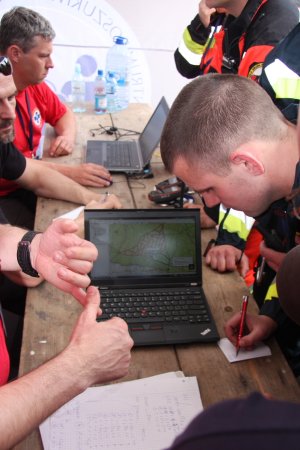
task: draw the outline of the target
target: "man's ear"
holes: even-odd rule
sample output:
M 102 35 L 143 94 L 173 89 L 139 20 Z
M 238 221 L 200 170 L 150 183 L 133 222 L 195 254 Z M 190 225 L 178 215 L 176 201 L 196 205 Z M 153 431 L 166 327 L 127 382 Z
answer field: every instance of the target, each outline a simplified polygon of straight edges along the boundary
M 18 62 L 22 51 L 19 46 L 15 45 L 11 45 L 10 48 L 9 46 L 6 53 L 9 59 L 13 62 Z
M 230 162 L 236 165 L 240 165 L 243 164 L 248 172 L 253 175 L 255 176 L 262 175 L 265 171 L 264 165 L 263 164 L 257 157 L 250 153 L 245 151 L 241 152 L 242 151 L 235 151 L 230 154 Z

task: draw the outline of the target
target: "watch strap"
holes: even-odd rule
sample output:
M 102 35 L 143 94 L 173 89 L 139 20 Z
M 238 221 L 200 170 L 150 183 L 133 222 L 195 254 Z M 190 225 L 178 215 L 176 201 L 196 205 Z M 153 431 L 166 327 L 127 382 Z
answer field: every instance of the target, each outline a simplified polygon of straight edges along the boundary
M 33 277 L 39 277 L 39 275 L 37 271 L 33 268 L 31 264 L 30 253 L 30 245 L 34 237 L 38 234 L 41 234 L 38 232 L 33 231 L 29 231 L 24 234 L 24 235 L 20 241 L 19 240 L 17 251 L 17 260 L 21 268 L 24 273 Z

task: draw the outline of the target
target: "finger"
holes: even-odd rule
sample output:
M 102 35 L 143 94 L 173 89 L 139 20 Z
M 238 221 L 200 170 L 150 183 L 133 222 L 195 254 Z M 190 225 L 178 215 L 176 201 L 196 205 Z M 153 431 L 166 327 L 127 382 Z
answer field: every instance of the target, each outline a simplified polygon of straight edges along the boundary
M 82 288 L 86 288 L 88 287 L 90 283 L 90 279 L 88 275 L 84 274 L 76 273 L 66 267 L 59 267 L 57 270 L 57 277 L 61 280 L 69 285 L 68 292 L 72 292 L 72 287 L 76 286 Z
M 111 324 L 113 324 L 119 328 L 121 328 L 125 330 L 128 330 L 128 326 L 126 322 L 122 319 L 119 317 L 114 317 L 107 321 Z
M 85 316 L 87 320 L 91 321 L 95 321 L 97 317 L 99 311 L 100 303 L 100 294 L 99 289 L 94 286 L 89 286 L 86 293 L 86 299 Z
M 55 140 L 51 147 L 50 148 L 50 152 L 49 150 L 50 156 L 59 156 L 62 148 L 62 142 L 60 138 L 59 140 Z
M 83 245 L 77 245 L 70 247 L 68 247 L 63 250 L 59 250 L 54 253 L 53 257 L 54 261 L 58 263 L 66 266 L 72 261 L 80 261 L 89 263 L 93 262 L 97 259 L 98 255 L 98 250 L 92 243 L 88 242 Z
M 71 293 L 74 298 L 83 306 L 85 307 L 87 302 L 87 291 L 81 288 L 75 287 L 73 287 L 70 293 Z M 99 302 L 97 313 L 97 317 L 98 317 L 102 315 L 102 309 L 100 308 L 100 304 Z M 101 303 L 101 299 L 100 297 L 100 301 Z
M 60 267 L 64 267 L 67 269 L 76 273 L 85 275 L 87 274 L 92 270 L 93 264 L 91 261 L 85 259 L 72 259 L 64 257 L 63 253 L 59 252 L 58 252 L 54 255 L 53 259 Z
M 227 253 L 225 258 L 226 264 L 225 270 L 233 271 L 237 268 L 236 259 L 236 255 L 233 253 Z
M 112 178 L 110 172 L 103 166 L 92 163 L 85 163 L 84 166 L 88 167 L 91 172 L 92 173 L 97 174 L 100 176 L 104 176 L 107 178 Z
M 240 273 L 242 277 L 245 277 L 247 273 L 248 272 L 250 267 L 249 266 L 249 262 L 248 258 L 243 255 L 241 260 L 239 264 Z
M 86 303 L 87 303 L 86 299 L 87 295 L 87 292 L 83 289 L 76 286 L 72 288 L 70 292 L 73 297 L 83 306 L 85 307 Z
M 51 227 L 53 227 L 56 231 L 57 232 L 62 234 L 67 233 L 74 233 L 78 231 L 78 226 L 75 221 L 74 221 L 70 219 L 56 219 L 56 220 L 52 222 Z

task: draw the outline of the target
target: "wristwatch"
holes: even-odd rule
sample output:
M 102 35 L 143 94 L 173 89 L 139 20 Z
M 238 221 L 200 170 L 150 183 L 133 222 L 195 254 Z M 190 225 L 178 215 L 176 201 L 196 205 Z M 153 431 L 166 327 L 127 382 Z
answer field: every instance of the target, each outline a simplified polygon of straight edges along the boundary
M 39 275 L 37 271 L 32 267 L 30 257 L 30 245 L 34 237 L 38 234 L 41 234 L 38 232 L 33 231 L 29 231 L 25 233 L 25 234 L 22 238 L 20 242 L 19 240 L 17 251 L 17 260 L 21 268 L 24 273 L 31 276 L 32 277 L 39 277 Z

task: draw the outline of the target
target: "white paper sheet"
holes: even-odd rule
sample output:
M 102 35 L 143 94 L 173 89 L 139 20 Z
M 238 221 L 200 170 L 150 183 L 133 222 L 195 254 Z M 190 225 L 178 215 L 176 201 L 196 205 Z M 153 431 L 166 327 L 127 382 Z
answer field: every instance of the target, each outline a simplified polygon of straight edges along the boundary
M 263 343 L 259 343 L 253 350 L 247 350 L 240 348 L 238 355 L 236 357 L 236 347 L 226 338 L 222 338 L 218 343 L 220 348 L 230 363 L 254 358 L 267 356 L 271 356 L 271 351 L 269 347 Z
M 40 427 L 44 450 L 89 450 L 93 449 L 102 450 L 160 450 L 171 445 L 174 439 L 203 408 L 196 377 L 184 377 L 182 373 L 173 372 L 153 377 L 106 386 L 89 388 L 85 392 L 66 404 L 44 422 Z

